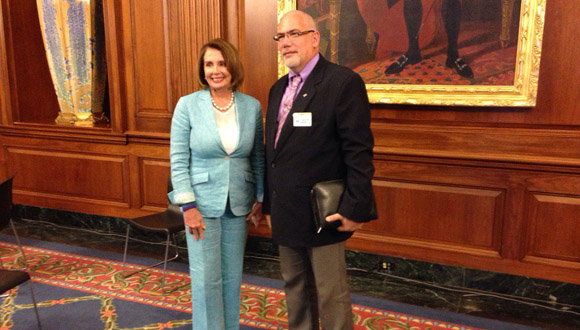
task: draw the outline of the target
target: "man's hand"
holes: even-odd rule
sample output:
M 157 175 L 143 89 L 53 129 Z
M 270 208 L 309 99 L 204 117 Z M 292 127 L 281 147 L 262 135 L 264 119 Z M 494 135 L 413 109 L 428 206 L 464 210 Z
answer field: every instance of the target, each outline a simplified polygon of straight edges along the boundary
M 337 213 L 326 217 L 325 221 L 330 222 L 340 220 L 343 224 L 336 229 L 339 231 L 348 231 L 353 232 L 363 227 L 363 223 L 359 223 L 349 219 L 343 216 L 338 213 Z
M 272 228 L 271 223 L 271 216 L 268 214 L 265 215 L 265 216 L 267 224 L 271 231 Z
M 264 216 L 262 212 L 262 203 L 260 203 L 256 202 L 253 207 L 251 212 L 250 212 L 246 218 L 247 221 L 252 221 L 252 224 L 253 222 L 255 228 L 259 228 L 258 227 L 260 223 L 264 218 Z
M 189 232 L 193 234 L 196 241 L 204 238 L 204 231 L 206 227 L 204 223 L 203 218 L 200 213 L 195 207 L 184 212 L 184 220 L 185 224 L 188 228 Z

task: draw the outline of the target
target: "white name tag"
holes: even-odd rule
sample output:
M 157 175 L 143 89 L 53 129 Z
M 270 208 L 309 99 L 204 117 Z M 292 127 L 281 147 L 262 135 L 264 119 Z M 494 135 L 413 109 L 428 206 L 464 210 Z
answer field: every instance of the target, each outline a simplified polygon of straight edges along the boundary
M 312 113 L 308 112 L 296 112 L 298 113 L 293 113 L 293 126 L 296 127 L 311 127 L 312 125 Z

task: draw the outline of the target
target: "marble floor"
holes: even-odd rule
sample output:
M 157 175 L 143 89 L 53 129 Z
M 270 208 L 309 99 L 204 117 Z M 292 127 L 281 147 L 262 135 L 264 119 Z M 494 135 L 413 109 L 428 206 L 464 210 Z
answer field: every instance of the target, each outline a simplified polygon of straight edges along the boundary
M 531 326 L 543 329 L 565 330 L 580 329 L 580 301 L 574 305 L 551 303 L 507 295 L 495 294 L 407 279 L 380 272 L 357 269 L 349 269 L 350 288 L 353 293 L 440 310 L 456 312 L 507 322 Z M 19 220 L 15 225 L 20 236 L 34 239 L 75 245 L 114 252 L 122 253 L 124 246 L 124 236 L 77 228 L 71 228 L 35 221 Z M 244 273 L 271 278 L 280 279 L 279 273 L 278 260 L 270 255 L 255 253 L 247 253 L 245 257 Z M 164 249 L 158 245 L 131 241 L 131 254 L 147 256 L 158 255 Z M 12 234 L 12 230 L 6 229 L 2 233 Z

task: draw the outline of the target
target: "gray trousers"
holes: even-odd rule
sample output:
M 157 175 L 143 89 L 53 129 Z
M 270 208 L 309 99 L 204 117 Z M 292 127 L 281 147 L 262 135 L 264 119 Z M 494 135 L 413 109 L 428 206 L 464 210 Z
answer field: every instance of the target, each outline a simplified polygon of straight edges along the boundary
M 345 241 L 340 243 L 317 247 L 305 248 L 294 248 L 279 246 L 281 271 L 284 282 L 288 313 L 288 329 L 293 330 L 318 330 L 320 324 L 323 330 L 353 330 L 352 308 L 347 280 L 345 253 Z

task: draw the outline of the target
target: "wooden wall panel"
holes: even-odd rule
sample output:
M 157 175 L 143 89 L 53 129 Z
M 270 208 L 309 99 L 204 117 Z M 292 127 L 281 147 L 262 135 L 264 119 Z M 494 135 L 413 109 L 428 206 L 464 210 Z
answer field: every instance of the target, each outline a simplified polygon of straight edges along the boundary
M 5 33 L 0 33 L 0 119 L 1 119 L 0 123 L 4 125 L 11 123 L 12 119 L 12 105 L 11 101 L 8 68 L 8 64 L 6 54 L 7 53 L 6 46 L 6 37 Z M 0 27 L 7 26 L 5 22 L 3 9 L 0 5 Z
M 379 215 L 379 220 L 365 225 L 347 244 L 349 248 L 422 260 L 453 264 L 468 267 L 554 279 L 580 283 L 580 227 L 578 216 L 580 209 L 580 173 L 577 168 L 569 167 L 527 166 L 512 164 L 415 157 L 377 156 L 374 184 Z
M 45 150 L 40 149 L 5 146 L 8 165 L 12 172 L 17 173 L 14 183 L 14 188 L 20 191 L 22 195 L 47 197 L 55 199 L 74 200 L 78 202 L 88 202 L 106 205 L 129 206 L 129 200 L 126 181 L 127 161 L 124 157 L 118 157 L 102 154 L 77 153 Z
M 157 211 L 158 209 L 167 207 L 168 201 L 166 193 L 167 193 L 167 186 L 170 169 L 170 164 L 167 160 L 153 159 L 140 159 L 141 168 L 140 172 L 141 174 L 140 186 L 142 190 L 141 197 L 142 195 L 141 205 L 143 210 L 150 210 Z M 155 186 L 155 190 L 151 188 Z
M 277 79 L 277 47 L 276 43 L 272 38 L 276 31 L 277 19 L 275 2 L 270 0 L 257 0 L 253 1 L 246 1 L 244 9 L 245 17 L 245 39 L 244 46 L 245 70 L 246 74 L 245 91 L 250 95 L 258 99 L 261 102 L 264 113 L 266 110 L 269 90 L 271 86 Z
M 375 154 L 394 154 L 433 157 L 443 157 L 453 159 L 461 158 L 465 159 L 540 164 L 567 165 L 580 166 L 580 132 L 576 129 L 549 129 L 538 127 L 533 129 L 517 127 L 509 128 L 475 127 L 417 124 L 385 123 L 376 121 L 372 125 L 375 142 Z
M 220 0 L 203 1 L 181 0 L 133 0 L 122 7 L 123 29 L 127 36 L 123 46 L 127 52 L 126 60 L 131 61 L 126 67 L 126 71 L 129 100 L 129 132 L 140 132 L 168 133 L 174 106 L 179 98 L 198 89 L 195 77 L 198 51 L 205 42 L 222 35 L 222 6 Z
M 131 1 L 132 7 L 134 42 L 136 83 L 136 92 L 138 100 L 138 110 L 137 115 L 149 113 L 168 113 L 167 105 L 166 101 L 168 96 L 168 92 L 167 88 L 169 84 L 167 73 L 166 56 L 166 30 L 164 24 L 164 17 L 167 17 L 166 7 L 163 1 L 159 0 L 155 1 L 136 1 Z
M 77 141 L 55 137 L 38 137 L 10 136 L 3 135 L 0 151 L 0 159 L 7 164 L 0 169 L 0 174 L 4 177 L 15 174 L 14 203 L 125 218 L 132 218 L 161 211 L 166 208 L 167 180 L 169 173 L 169 148 L 167 142 L 155 144 L 136 141 L 126 144 L 108 143 L 104 141 Z
M 539 257 L 545 261 L 550 260 L 555 261 L 559 260 L 573 262 L 580 266 L 580 216 L 580 196 L 570 197 L 540 193 L 532 193 L 530 192 L 528 196 L 528 206 L 530 210 L 528 218 L 529 220 L 529 228 L 527 237 L 528 245 L 527 256 Z
M 126 117 L 127 105 L 127 89 L 124 83 L 122 72 L 124 61 L 122 43 L 120 42 L 122 34 L 122 27 L 120 23 L 122 19 L 120 3 L 114 0 L 103 0 L 103 8 L 106 50 L 107 72 L 107 80 L 110 111 L 110 123 L 111 131 L 118 135 L 125 131 L 127 127 Z
M 171 111 L 168 106 L 170 79 L 168 74 L 167 47 L 165 20 L 167 16 L 167 8 L 163 0 L 131 1 L 132 33 L 134 40 L 132 51 L 134 55 L 136 111 L 134 117 L 136 131 L 167 131 L 167 126 L 171 116 Z
M 188 0 L 175 0 L 166 2 L 169 8 L 169 16 L 168 20 L 169 28 L 169 35 L 172 47 L 169 51 L 172 67 L 170 72 L 172 84 L 172 97 L 168 106 L 172 109 L 180 97 L 192 93 L 200 88 L 196 81 L 197 73 L 198 54 L 202 45 L 215 38 L 222 37 L 223 33 L 223 25 L 224 7 L 221 1 L 217 0 L 210 0 L 201 2 Z
M 376 180 L 374 183 L 380 217 L 389 221 L 375 221 L 365 226 L 364 230 L 379 233 L 388 237 L 398 237 L 419 240 L 425 240 L 499 251 L 499 247 L 504 203 L 502 190 L 498 190 L 440 185 L 429 182 L 419 183 L 412 183 Z
M 4 11 L 5 43 L 6 50 L 12 70 L 8 71 L 11 87 L 11 119 L 15 122 L 33 122 L 54 123 L 59 111 L 59 107 L 49 71 L 43 43 L 37 9 L 35 1 L 6 0 L 1 4 Z M 19 89 L 13 88 L 17 85 Z

